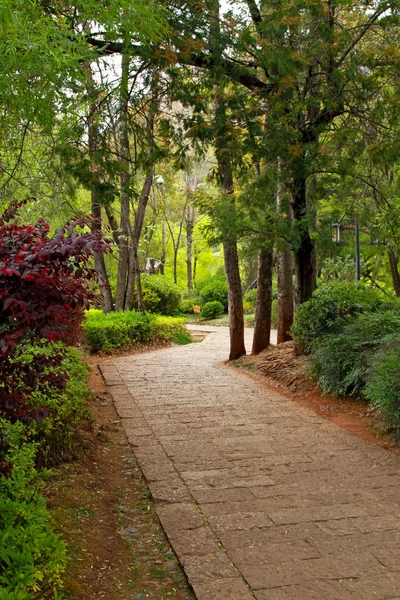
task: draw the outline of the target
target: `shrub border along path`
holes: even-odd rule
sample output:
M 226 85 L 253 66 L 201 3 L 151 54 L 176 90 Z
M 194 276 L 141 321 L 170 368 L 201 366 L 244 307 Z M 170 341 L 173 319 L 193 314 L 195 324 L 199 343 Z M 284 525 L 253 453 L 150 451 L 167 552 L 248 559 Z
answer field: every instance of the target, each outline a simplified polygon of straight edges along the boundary
M 398 600 L 400 587 L 400 458 L 346 432 L 274 391 L 222 364 L 227 355 L 228 331 L 217 327 L 202 343 L 102 362 L 101 367 L 127 435 L 154 497 L 159 518 L 199 600 L 318 600 Z

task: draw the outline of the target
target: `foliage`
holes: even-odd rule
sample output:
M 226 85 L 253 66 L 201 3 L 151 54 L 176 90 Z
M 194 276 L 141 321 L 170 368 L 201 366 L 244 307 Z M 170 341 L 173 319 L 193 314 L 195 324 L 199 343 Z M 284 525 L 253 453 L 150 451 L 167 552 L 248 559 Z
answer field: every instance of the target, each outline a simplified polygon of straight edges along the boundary
M 244 312 L 247 313 L 254 313 L 256 308 L 257 296 L 257 289 L 252 289 L 247 292 L 246 293 L 243 298 L 243 302 Z
M 205 319 L 214 319 L 223 314 L 224 312 L 224 307 L 221 302 L 217 301 L 212 301 L 206 302 L 202 308 L 201 312 L 201 316 Z
M 151 327 L 152 335 L 152 339 L 155 340 L 174 341 L 174 336 L 178 333 L 180 334 L 185 333 L 185 319 L 182 317 L 171 317 L 160 315 L 152 316 Z
M 361 315 L 353 322 L 345 326 L 340 335 L 330 336 L 314 345 L 314 352 L 311 357 L 310 364 L 310 371 L 320 387 L 325 391 L 340 395 L 361 395 L 367 380 L 370 365 L 374 365 L 375 353 L 387 336 L 400 331 L 400 316 L 387 311 L 383 313 L 368 313 Z
M 218 301 L 222 304 L 225 311 L 228 309 L 228 285 L 226 279 L 219 276 L 214 276 L 202 282 L 197 286 L 197 290 L 199 295 L 201 304 L 203 305 L 208 302 L 214 301 Z
M 321 277 L 323 281 L 340 280 L 354 281 L 355 275 L 355 261 L 354 257 L 348 255 L 338 256 L 334 258 L 325 258 L 321 272 Z
M 85 337 L 86 342 L 91 352 L 95 352 L 102 350 L 108 352 L 131 344 L 149 342 L 152 336 L 150 315 L 144 314 L 136 311 L 124 312 L 119 312 L 104 314 L 99 310 L 89 310 L 86 314 L 86 318 L 84 323 Z
M 10 205 L 0 218 L 0 354 L 5 355 L 13 349 L 17 341 L 28 334 L 53 340 L 63 340 L 69 335 L 71 316 L 75 317 L 74 311 L 87 305 L 93 294 L 88 288 L 86 282 L 96 278 L 96 271 L 89 265 L 93 252 L 103 252 L 108 248 L 103 240 L 101 231 L 88 232 L 79 234 L 78 228 L 87 228 L 93 221 L 89 218 L 74 218 L 50 238 L 50 226 L 42 218 L 34 225 L 18 225 L 12 222 L 24 202 Z
M 86 319 L 84 325 L 86 342 L 91 352 L 103 350 L 107 352 L 134 344 L 143 343 L 155 340 L 171 340 L 176 332 L 184 331 L 184 319 L 150 314 L 145 314 L 135 311 L 103 314 L 101 310 L 91 310 L 86 313 Z
M 171 339 L 172 342 L 179 345 L 186 345 L 192 343 L 193 341 L 190 335 L 187 331 L 182 331 L 174 333 Z
M 64 346 L 61 342 L 55 343 L 44 339 L 33 342 L 20 342 L 12 353 L 3 360 L 0 369 L 3 384 L 0 388 L 0 414 L 13 422 L 19 420 L 28 425 L 29 437 L 38 442 L 38 459 L 41 464 L 58 463 L 70 452 L 77 423 L 85 413 L 84 405 L 89 393 L 87 382 L 89 368 L 82 360 L 78 351 Z
M 366 386 L 365 385 L 364 395 L 370 403 L 382 420 L 385 426 L 394 430 L 398 437 L 400 434 L 400 372 L 399 368 L 400 358 L 400 338 L 398 332 L 396 336 L 392 336 L 383 346 L 371 362 L 371 368 Z
M 66 565 L 65 545 L 52 530 L 45 500 L 41 493 L 43 475 L 39 476 L 35 468 L 35 443 L 26 443 L 23 433 L 24 429 L 21 423 L 13 425 L 0 418 L 0 436 L 6 438 L 9 446 L 6 458 L 12 466 L 11 472 L 6 476 L 0 474 L 0 579 L 1 597 L 11 600 L 35 600 L 60 585 L 61 577 Z
M 272 301 L 271 310 L 271 325 L 272 327 L 277 328 L 278 324 L 278 301 L 279 300 L 275 299 Z
M 181 313 L 188 314 L 193 314 L 194 311 L 193 308 L 197 303 L 196 299 L 192 298 L 183 299 L 179 306 L 179 310 Z
M 358 314 L 376 310 L 384 305 L 384 300 L 380 294 L 360 283 L 341 281 L 326 284 L 317 288 L 310 300 L 299 306 L 291 332 L 297 344 L 304 346 L 305 351 L 310 351 L 319 342 L 329 335 L 339 334 L 347 323 L 351 322 Z
M 166 315 L 171 315 L 177 312 L 182 299 L 181 289 L 176 284 L 172 283 L 162 275 L 152 275 L 142 274 L 142 280 L 143 300 L 144 302 L 145 310 L 154 313 L 158 313 Z

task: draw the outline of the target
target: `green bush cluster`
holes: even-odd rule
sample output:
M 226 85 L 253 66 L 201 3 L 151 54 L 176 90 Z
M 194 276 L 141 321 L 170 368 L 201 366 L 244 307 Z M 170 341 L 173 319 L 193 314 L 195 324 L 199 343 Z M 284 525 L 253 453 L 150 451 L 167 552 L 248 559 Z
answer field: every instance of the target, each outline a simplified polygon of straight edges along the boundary
M 205 303 L 201 310 L 201 316 L 205 319 L 214 319 L 223 314 L 224 312 L 224 307 L 221 302 L 217 301 L 210 301 Z
M 197 292 L 202 306 L 208 302 L 217 301 L 223 305 L 224 311 L 227 311 L 228 307 L 228 285 L 226 279 L 220 276 L 215 276 L 201 282 L 197 287 Z
M 141 277 L 143 297 L 144 306 L 146 311 L 153 313 L 157 313 L 165 315 L 172 315 L 178 312 L 180 304 L 182 300 L 182 293 L 180 287 L 170 281 L 161 275 L 153 275 L 143 274 Z
M 317 291 L 312 299 L 300 307 L 292 331 L 296 342 L 302 344 L 311 354 L 309 365 L 310 373 L 324 391 L 339 395 L 353 395 L 366 398 L 379 416 L 386 427 L 394 429 L 400 436 L 400 371 L 398 367 L 400 355 L 400 302 L 396 299 L 388 300 L 376 292 L 358 283 L 341 282 L 324 286 Z
M 91 352 L 103 350 L 107 352 L 134 344 L 147 342 L 155 340 L 171 340 L 176 332 L 184 331 L 184 318 L 150 314 L 145 314 L 135 311 L 110 313 L 106 314 L 99 310 L 91 310 L 86 313 L 84 326 L 86 342 Z
M 39 474 L 35 468 L 36 443 L 27 443 L 25 429 L 22 423 L 12 424 L 0 418 L 0 439 L 8 445 L 2 460 L 9 462 L 11 471 L 8 476 L 0 475 L 0 598 L 7 600 L 33 600 L 61 585 L 61 578 L 66 566 L 66 551 L 64 542 L 53 532 L 51 521 L 47 512 L 45 499 L 41 493 L 43 483 L 44 473 Z
M 141 313 L 136 311 L 123 312 L 123 311 L 105 314 L 100 310 L 90 310 L 86 312 L 84 326 L 85 336 L 85 340 L 91 352 L 96 352 L 102 350 L 107 352 L 133 344 L 138 343 L 144 343 L 152 340 L 152 318 L 150 315 Z
M 398 334 L 386 339 L 380 350 L 374 359 L 373 366 L 364 390 L 364 395 L 381 419 L 386 428 L 393 429 L 398 439 L 400 435 L 400 371 L 399 367 L 400 361 L 400 335 Z
M 194 298 L 189 298 L 182 300 L 182 301 L 179 306 L 179 311 L 184 314 L 193 314 L 194 310 L 193 309 L 194 306 L 198 304 L 198 301 Z
M 358 319 L 344 327 L 340 335 L 329 336 L 323 341 L 316 345 L 310 361 L 311 372 L 320 387 L 325 391 L 340 395 L 355 395 L 359 396 L 362 394 L 375 359 L 376 351 L 380 348 L 387 336 L 400 331 L 400 317 L 390 312 L 382 313 L 367 313 L 360 315 Z
M 243 298 L 243 307 L 244 311 L 246 314 L 250 314 L 254 313 L 256 309 L 257 293 L 257 289 L 252 289 L 247 292 L 246 293 Z
M 297 344 L 302 345 L 307 352 L 312 350 L 315 345 L 329 335 L 340 333 L 346 324 L 351 323 L 360 313 L 377 311 L 385 303 L 379 293 L 359 283 L 351 283 L 344 281 L 326 284 L 317 288 L 312 298 L 299 306 L 291 332 Z

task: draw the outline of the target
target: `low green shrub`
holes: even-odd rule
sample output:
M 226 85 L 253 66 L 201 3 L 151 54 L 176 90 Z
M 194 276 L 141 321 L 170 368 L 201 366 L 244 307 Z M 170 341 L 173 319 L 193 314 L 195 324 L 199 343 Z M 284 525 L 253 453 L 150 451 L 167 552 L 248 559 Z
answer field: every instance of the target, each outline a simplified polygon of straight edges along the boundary
M 400 361 L 400 336 L 398 334 L 386 339 L 379 352 L 375 355 L 371 365 L 369 376 L 364 391 L 364 395 L 378 415 L 381 419 L 383 424 L 386 428 L 394 430 L 397 437 L 400 437 L 400 371 L 399 367 Z
M 138 343 L 144 343 L 150 341 L 153 335 L 152 326 L 152 319 L 150 315 L 141 313 L 136 311 L 122 312 L 124 311 L 105 314 L 99 310 L 88 310 L 86 314 L 84 325 L 85 335 L 85 340 L 91 352 L 96 352 L 102 350 L 107 352 L 133 344 Z
M 193 314 L 194 310 L 193 309 L 194 306 L 198 304 L 197 300 L 193 298 L 189 298 L 182 300 L 182 301 L 179 306 L 179 311 L 184 314 Z
M 351 322 L 357 315 L 367 312 L 374 312 L 385 305 L 384 298 L 377 292 L 360 283 L 354 283 L 343 281 L 326 284 L 317 288 L 312 298 L 299 306 L 291 332 L 297 344 L 303 346 L 305 351 L 310 352 L 316 343 L 330 335 L 339 334 L 347 324 Z M 385 307 L 390 308 L 387 302 Z
M 205 319 L 214 319 L 223 314 L 224 312 L 224 307 L 221 302 L 217 301 L 210 301 L 203 305 L 201 312 L 201 316 Z
M 157 313 L 165 315 L 172 315 L 178 312 L 180 304 L 182 300 L 182 293 L 181 288 L 161 275 L 154 275 L 142 274 L 141 279 L 142 283 L 143 299 L 145 310 L 152 313 Z
M 64 542 L 53 532 L 45 501 L 40 491 L 43 486 L 43 474 L 39 475 L 35 468 L 35 444 L 26 442 L 24 438 L 24 427 L 22 423 L 12 424 L 4 420 L 0 420 L 0 438 L 7 440 L 8 449 L 4 458 L 12 467 L 11 473 L 0 477 L 0 598 L 6 600 L 32 600 L 49 596 L 50 591 L 61 585 L 61 578 L 66 566 L 66 551 Z
M 198 293 L 200 300 L 200 304 L 203 305 L 207 303 L 212 301 L 216 301 L 220 302 L 223 306 L 224 310 L 228 310 L 228 285 L 226 279 L 219 276 L 214 276 L 202 282 L 197 287 Z
M 174 341 L 174 336 L 179 333 L 180 334 L 185 333 L 185 318 L 181 317 L 170 317 L 161 315 L 157 315 L 152 317 L 152 322 L 151 326 L 152 330 L 152 339 L 157 340 Z
M 134 311 L 103 314 L 100 310 L 91 310 L 86 313 L 84 327 L 86 334 L 86 342 L 91 352 L 96 352 L 102 350 L 108 352 L 134 344 L 160 340 L 170 341 L 175 333 L 184 331 L 185 318 L 181 317 L 170 317 L 162 315 L 145 314 Z
M 341 334 L 337 336 L 328 336 L 325 341 L 314 344 L 314 351 L 309 362 L 310 373 L 316 380 L 318 384 L 324 391 L 340 395 L 361 395 L 368 379 L 368 373 L 376 352 L 384 342 L 387 336 L 400 331 L 400 317 L 390 312 L 383 313 L 368 313 L 360 316 L 352 323 L 345 326 Z

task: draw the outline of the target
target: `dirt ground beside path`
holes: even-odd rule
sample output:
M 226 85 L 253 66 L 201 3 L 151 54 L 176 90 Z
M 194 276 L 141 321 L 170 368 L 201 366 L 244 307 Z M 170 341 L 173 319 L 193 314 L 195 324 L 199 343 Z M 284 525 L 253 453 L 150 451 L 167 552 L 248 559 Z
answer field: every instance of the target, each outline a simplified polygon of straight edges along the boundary
M 193 596 L 174 554 L 159 523 L 145 482 L 129 445 L 106 387 L 96 365 L 98 358 L 92 360 L 92 374 L 89 382 L 96 397 L 88 407 L 92 415 L 92 422 L 84 426 L 81 432 L 84 452 L 77 461 L 64 465 L 54 473 L 48 491 L 49 507 L 58 529 L 67 543 L 70 560 L 63 598 L 74 600 L 93 600 L 101 597 L 111 600 L 193 600 Z

